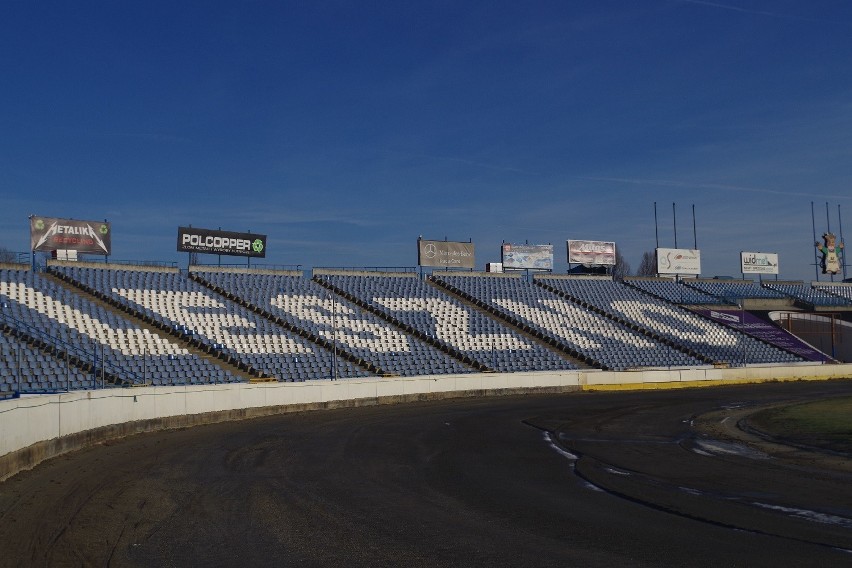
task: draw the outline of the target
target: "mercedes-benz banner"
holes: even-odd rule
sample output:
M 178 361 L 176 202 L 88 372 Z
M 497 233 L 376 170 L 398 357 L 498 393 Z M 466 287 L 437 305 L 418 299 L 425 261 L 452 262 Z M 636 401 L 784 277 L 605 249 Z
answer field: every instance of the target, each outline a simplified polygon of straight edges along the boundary
M 111 224 L 105 221 L 89 221 L 33 216 L 30 219 L 31 241 L 31 250 L 35 252 L 50 252 L 58 250 L 74 250 L 80 253 L 104 255 L 109 256 L 111 252 Z
M 266 235 L 255 234 L 187 227 L 178 227 L 177 252 L 192 252 L 208 254 L 255 257 L 264 258 L 266 254 Z
M 418 265 L 425 267 L 438 267 L 467 268 L 471 269 L 475 267 L 474 247 L 474 243 L 439 241 L 435 241 L 418 239 Z

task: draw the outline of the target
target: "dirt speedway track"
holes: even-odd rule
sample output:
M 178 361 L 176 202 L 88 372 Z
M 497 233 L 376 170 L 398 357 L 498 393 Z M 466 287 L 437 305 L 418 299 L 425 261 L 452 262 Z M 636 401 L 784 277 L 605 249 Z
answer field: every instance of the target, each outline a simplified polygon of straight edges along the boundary
M 850 380 L 631 393 L 584 393 L 445 401 L 291 414 L 131 437 L 57 458 L 0 483 L 0 566 L 248 566 L 835 566 L 852 564 L 852 475 L 849 458 L 826 457 L 742 438 L 735 423 L 757 405 L 852 394 Z

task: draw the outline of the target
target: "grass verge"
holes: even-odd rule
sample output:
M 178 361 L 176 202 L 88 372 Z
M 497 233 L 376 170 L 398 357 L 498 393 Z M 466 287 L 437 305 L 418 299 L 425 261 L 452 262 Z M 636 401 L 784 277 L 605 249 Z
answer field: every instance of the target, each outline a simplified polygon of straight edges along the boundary
M 852 397 L 842 397 L 768 409 L 756 413 L 748 417 L 749 425 L 782 441 L 797 445 L 821 448 L 836 452 L 852 455 Z

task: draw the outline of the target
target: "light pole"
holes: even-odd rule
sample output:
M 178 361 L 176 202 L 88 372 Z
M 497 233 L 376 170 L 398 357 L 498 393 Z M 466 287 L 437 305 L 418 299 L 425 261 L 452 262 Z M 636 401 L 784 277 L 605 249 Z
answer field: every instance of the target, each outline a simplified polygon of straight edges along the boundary
M 338 380 L 337 352 L 336 343 L 336 304 L 335 299 L 333 294 L 330 294 L 332 302 L 332 335 L 333 351 L 334 373 L 333 380 Z
M 338 380 L 337 355 L 336 338 L 336 304 L 334 296 L 331 291 L 326 291 L 327 299 L 331 300 L 331 312 L 332 334 L 332 349 L 333 359 L 332 380 Z
M 744 298 L 739 298 L 737 303 L 740 310 L 740 324 L 741 328 L 740 331 L 741 337 L 737 338 L 740 346 L 741 366 L 744 367 L 746 366 L 745 346 L 742 335 L 745 334 L 745 330 L 746 326 L 744 314 L 745 313 L 744 306 Z

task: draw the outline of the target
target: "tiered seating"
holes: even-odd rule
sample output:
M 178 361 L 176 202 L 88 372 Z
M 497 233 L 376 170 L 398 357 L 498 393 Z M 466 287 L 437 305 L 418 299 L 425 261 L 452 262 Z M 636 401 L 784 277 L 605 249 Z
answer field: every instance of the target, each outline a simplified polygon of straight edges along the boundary
M 844 299 L 851 303 L 852 303 L 852 283 L 828 283 L 814 282 L 813 284 L 814 288 L 821 290 L 827 293 Z
M 171 384 L 238 382 L 238 378 L 219 367 L 202 359 L 164 337 L 142 328 L 95 303 L 48 279 L 29 271 L 1 270 L 0 275 L 0 300 L 13 319 L 38 330 L 82 355 L 89 364 L 105 366 L 108 372 L 134 383 Z M 88 384 L 81 384 L 78 388 L 88 388 Z
M 564 278 L 537 278 L 540 283 L 581 302 L 584 302 L 612 317 L 640 327 L 705 356 L 716 362 L 724 362 L 736 364 L 783 363 L 802 362 L 801 358 L 732 329 L 723 326 L 684 309 L 679 308 L 610 279 Z
M 495 309 L 506 318 L 528 326 L 535 331 L 564 345 L 598 366 L 616 370 L 640 367 L 699 366 L 707 362 L 641 334 L 595 312 L 558 296 L 551 292 L 517 277 L 495 276 L 459 276 L 442 274 L 433 276 L 434 280 L 468 297 L 478 300 Z
M 84 374 L 80 369 L 55 358 L 6 333 L 0 333 L 0 399 L 10 397 L 14 392 L 27 393 L 37 393 L 94 388 L 95 382 L 92 376 Z
M 56 266 L 57 271 L 112 300 L 137 312 L 153 321 L 197 342 L 206 348 L 244 366 L 280 380 L 296 380 L 342 378 L 365 376 L 369 373 L 332 352 L 312 343 L 246 308 L 222 297 L 201 284 L 175 271 L 146 271 Z
M 675 280 L 658 278 L 657 279 L 633 278 L 627 278 L 625 283 L 633 287 L 674 304 L 687 305 L 711 305 L 724 303 L 719 298 L 689 287 Z
M 741 299 L 786 299 L 785 295 L 775 290 L 761 286 L 760 283 L 749 280 L 702 280 L 693 279 L 683 282 L 688 286 L 695 289 L 718 298 L 729 303 L 734 303 Z
M 473 360 L 499 372 L 574 369 L 576 365 L 480 312 L 439 291 L 413 274 L 356 276 L 335 274 L 315 276 L 329 284 L 354 296 L 372 308 L 430 338 L 457 351 Z
M 785 282 L 768 282 L 763 286 L 788 296 L 815 306 L 848 306 L 852 305 L 852 299 L 847 299 L 841 296 L 833 293 L 836 287 L 826 287 L 805 285 L 802 281 L 797 283 Z
M 279 317 L 299 328 L 336 343 L 339 348 L 375 365 L 384 372 L 404 376 L 465 373 L 472 369 L 438 349 L 393 327 L 375 315 L 336 295 L 317 283 L 299 276 L 280 274 L 230 273 L 206 271 L 198 271 L 193 274 L 214 286 L 227 291 L 274 316 Z

